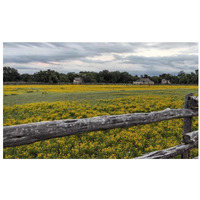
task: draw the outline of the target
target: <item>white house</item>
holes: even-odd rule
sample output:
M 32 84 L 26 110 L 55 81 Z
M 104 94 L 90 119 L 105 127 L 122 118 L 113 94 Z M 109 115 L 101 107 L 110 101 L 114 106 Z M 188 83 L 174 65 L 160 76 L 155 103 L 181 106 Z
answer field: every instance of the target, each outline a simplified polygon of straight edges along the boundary
M 135 85 L 154 85 L 154 82 L 152 81 L 148 78 L 141 78 L 136 81 L 132 83 Z
M 83 84 L 84 82 L 82 77 L 76 77 L 75 79 L 74 77 L 73 84 Z

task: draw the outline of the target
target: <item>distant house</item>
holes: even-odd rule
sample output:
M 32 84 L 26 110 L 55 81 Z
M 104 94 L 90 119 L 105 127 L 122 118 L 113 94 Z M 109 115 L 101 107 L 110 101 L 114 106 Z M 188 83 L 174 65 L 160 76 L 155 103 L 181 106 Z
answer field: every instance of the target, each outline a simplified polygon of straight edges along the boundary
M 154 82 L 152 81 L 148 78 L 141 78 L 136 81 L 132 83 L 135 85 L 154 85 Z
M 75 79 L 74 77 L 73 84 L 83 84 L 84 83 L 83 78 L 79 77 L 76 77 Z
M 171 84 L 171 82 L 169 80 L 163 79 L 161 80 L 161 84 Z

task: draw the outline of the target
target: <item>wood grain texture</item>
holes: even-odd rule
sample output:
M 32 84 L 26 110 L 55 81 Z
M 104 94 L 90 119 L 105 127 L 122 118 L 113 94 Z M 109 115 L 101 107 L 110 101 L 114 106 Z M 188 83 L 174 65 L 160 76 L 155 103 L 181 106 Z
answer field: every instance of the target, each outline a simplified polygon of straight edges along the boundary
M 194 143 L 196 141 L 198 141 L 198 131 L 192 131 L 194 132 L 187 133 L 183 135 L 183 143 L 187 144 Z
M 178 155 L 180 155 L 184 152 L 188 150 L 192 149 L 196 147 L 198 147 L 198 141 L 193 142 L 195 143 L 187 144 L 182 144 L 166 149 L 160 151 L 156 151 L 145 154 L 140 157 L 135 158 L 137 159 L 166 159 L 174 157 Z
M 188 100 L 188 104 L 187 107 L 191 109 L 198 109 L 198 97 L 194 96 L 189 96 Z
M 97 117 L 80 119 L 74 119 L 51 121 L 41 122 L 26 124 L 11 126 L 5 126 L 3 129 L 3 147 L 9 147 L 27 144 L 29 144 L 37 141 L 66 136 L 94 131 L 106 130 L 110 129 L 128 127 L 147 124 L 158 122 L 171 119 L 187 117 L 198 116 L 198 110 L 184 109 L 169 109 L 169 108 L 162 111 L 147 113 L 138 113 L 118 115 L 101 116 Z
M 192 131 L 192 117 L 185 117 L 183 123 L 183 139 L 184 141 L 184 136 L 187 132 L 188 133 Z M 184 108 L 187 109 L 193 109 L 193 106 L 191 104 L 191 98 L 192 98 L 194 94 L 192 93 L 189 94 L 185 96 Z M 188 151 L 190 150 L 186 151 L 182 154 L 182 158 L 187 158 L 187 160 L 190 156 L 190 151 Z

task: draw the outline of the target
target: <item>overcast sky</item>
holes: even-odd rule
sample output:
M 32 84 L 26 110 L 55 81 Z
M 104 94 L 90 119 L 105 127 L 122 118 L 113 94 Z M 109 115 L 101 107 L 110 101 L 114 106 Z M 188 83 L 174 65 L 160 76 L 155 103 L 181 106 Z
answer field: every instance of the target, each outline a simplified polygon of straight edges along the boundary
M 126 71 L 134 75 L 135 74 L 139 75 L 143 74 L 154 75 L 158 75 L 164 73 L 176 74 L 182 70 L 188 73 L 198 69 L 198 43 L 122 43 L 71 43 L 32 43 L 28 42 L 18 43 L 12 43 L 4 43 L 4 66 L 8 66 L 16 68 L 21 73 L 27 73 L 32 74 L 40 70 L 44 70 L 51 69 L 63 73 L 85 71 L 94 71 L 98 72 L 107 68 L 110 71 Z

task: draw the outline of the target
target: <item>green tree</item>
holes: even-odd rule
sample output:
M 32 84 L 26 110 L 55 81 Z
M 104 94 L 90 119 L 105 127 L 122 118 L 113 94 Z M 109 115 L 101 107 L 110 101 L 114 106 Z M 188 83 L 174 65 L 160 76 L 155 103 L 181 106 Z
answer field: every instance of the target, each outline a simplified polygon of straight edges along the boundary
M 104 80 L 105 83 L 110 83 L 111 77 L 111 75 L 109 71 L 108 70 L 104 70 L 99 72 L 99 77 L 103 80 Z
M 79 71 L 79 76 L 82 77 L 85 83 L 96 83 L 97 81 L 97 73 L 96 72 L 82 71 L 80 73 Z
M 68 74 L 67 72 L 67 77 L 72 84 L 74 79 L 74 78 L 78 76 L 77 74 L 73 72 L 69 72 Z
M 120 83 L 120 79 L 121 73 L 118 71 L 113 71 L 115 72 L 110 72 L 111 76 L 111 78 L 110 82 L 115 83 Z
M 59 73 L 53 70 L 48 69 L 47 71 L 42 71 L 38 72 L 33 75 L 34 76 L 34 80 L 37 82 L 50 83 L 58 83 L 60 79 Z
M 160 84 L 162 79 L 161 77 L 156 76 L 152 76 L 150 79 L 156 84 Z
M 20 80 L 24 82 L 31 82 L 33 80 L 32 75 L 26 73 L 21 75 L 20 76 Z
M 6 66 L 4 67 L 3 68 L 3 80 L 4 82 L 19 81 L 20 79 L 20 75 L 16 69 Z
M 70 81 L 68 78 L 68 76 L 66 74 L 60 73 L 60 82 L 67 83 L 71 82 Z
M 120 79 L 120 83 L 128 83 L 133 81 L 133 79 L 132 75 L 128 74 L 130 73 L 125 72 L 121 72 Z

